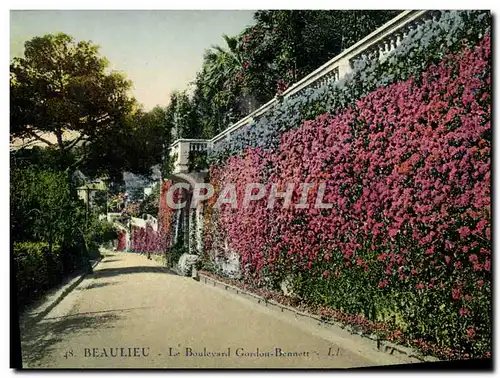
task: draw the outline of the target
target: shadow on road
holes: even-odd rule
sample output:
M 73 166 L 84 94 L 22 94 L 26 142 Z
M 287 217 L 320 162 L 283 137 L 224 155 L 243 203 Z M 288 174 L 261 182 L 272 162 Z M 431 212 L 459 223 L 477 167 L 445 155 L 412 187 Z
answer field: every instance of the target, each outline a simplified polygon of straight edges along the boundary
M 81 287 L 76 288 L 77 291 L 87 290 L 90 289 L 99 288 L 112 285 L 117 285 L 120 283 L 116 282 L 103 282 L 101 283 L 93 283 L 87 286 Z
M 105 263 L 112 262 L 122 261 L 122 259 L 110 258 L 112 259 L 103 259 L 101 263 Z
M 104 329 L 114 328 L 114 323 L 129 311 L 149 308 L 149 306 L 103 311 L 80 313 L 59 317 L 45 318 L 42 322 L 38 323 L 21 334 L 21 348 L 23 359 L 23 367 L 37 367 L 43 358 L 50 355 L 56 348 L 58 342 L 72 337 L 67 337 L 68 335 L 99 334 Z M 44 365 L 50 365 L 50 361 L 45 361 Z M 65 351 L 60 351 L 63 355 Z
M 50 319 L 37 324 L 21 335 L 21 347 L 23 358 L 23 365 L 29 364 L 25 367 L 34 367 L 45 356 L 51 354 L 57 343 L 63 340 L 66 335 L 74 333 L 82 334 L 83 333 L 95 333 L 104 328 L 113 328 L 113 323 L 120 318 L 119 313 L 107 313 L 103 314 L 75 314 L 77 315 Z
M 94 271 L 92 276 L 94 279 L 101 278 L 109 277 L 113 277 L 125 274 L 142 273 L 159 273 L 178 276 L 177 274 L 168 268 L 159 266 L 132 266 L 134 267 L 111 268 L 107 268 L 101 269 Z

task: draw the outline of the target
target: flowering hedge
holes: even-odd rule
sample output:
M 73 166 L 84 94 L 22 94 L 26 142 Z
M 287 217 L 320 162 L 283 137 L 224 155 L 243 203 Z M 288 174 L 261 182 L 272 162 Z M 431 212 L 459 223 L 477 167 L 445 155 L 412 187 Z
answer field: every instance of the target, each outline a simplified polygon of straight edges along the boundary
M 482 357 L 491 351 L 491 202 L 490 198 L 491 140 L 491 64 L 490 37 L 486 34 L 477 45 L 446 56 L 440 63 L 429 67 L 419 75 L 375 90 L 334 115 L 324 114 L 282 135 L 273 153 L 248 148 L 242 155 L 229 158 L 225 164 L 211 167 L 211 181 L 217 189 L 228 183 L 236 184 L 237 193 L 246 183 L 267 181 L 267 191 L 273 183 L 283 191 L 287 183 L 309 182 L 314 184 L 309 197 L 314 199 L 320 183 L 326 183 L 325 202 L 334 204 L 332 209 L 284 209 L 278 206 L 268 210 L 266 200 L 254 201 L 245 209 L 242 205 L 243 196 L 238 193 L 239 205 L 237 210 L 226 206 L 219 211 L 210 210 L 212 222 L 217 222 L 217 232 L 207 246 L 227 244 L 239 253 L 243 278 L 254 285 L 277 288 L 284 278 L 291 279 L 296 295 L 305 300 L 347 313 L 359 315 L 372 322 L 383 321 L 391 326 L 393 338 L 453 358 Z M 297 203 L 301 191 L 297 185 L 291 202 Z
M 300 126 L 304 119 L 313 119 L 322 113 L 336 111 L 353 104 L 359 99 L 379 87 L 406 80 L 411 76 L 418 78 L 430 63 L 438 63 L 447 53 L 459 51 L 464 45 L 473 46 L 489 31 L 491 22 L 491 15 L 484 11 L 443 11 L 437 19 L 429 19 L 409 32 L 400 45 L 391 52 L 384 61 L 362 57 L 354 61 L 353 71 L 341 80 L 315 88 L 308 88 L 292 99 L 285 99 L 261 117 L 256 117 L 255 123 L 241 128 L 231 134 L 231 139 L 218 141 L 209 155 L 209 160 L 213 163 L 221 163 L 230 156 L 239 154 L 248 147 L 274 150 L 279 145 L 281 133 Z
M 146 227 L 141 227 L 133 226 L 131 232 L 130 250 L 135 252 L 164 254 L 171 245 L 172 221 L 174 210 L 168 207 L 166 198 L 168 190 L 172 185 L 172 181 L 168 180 L 163 183 L 160 190 L 160 198 L 158 220 L 158 229 L 154 230 L 150 224 L 147 224 Z
M 119 232 L 118 236 L 117 245 L 117 250 L 120 251 L 125 251 L 127 246 L 126 245 L 126 239 L 127 237 L 126 232 L 122 231 L 123 232 Z

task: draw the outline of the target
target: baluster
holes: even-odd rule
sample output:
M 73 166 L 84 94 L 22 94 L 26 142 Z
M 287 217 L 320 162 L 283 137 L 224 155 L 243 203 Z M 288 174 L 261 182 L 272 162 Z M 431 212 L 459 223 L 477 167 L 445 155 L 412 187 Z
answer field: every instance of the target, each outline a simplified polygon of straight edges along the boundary
M 378 52 L 378 57 L 377 57 L 380 61 L 383 58 L 384 54 L 384 50 L 385 48 L 384 43 L 379 43 L 377 44 Z
M 403 37 L 402 33 L 398 32 L 396 35 L 396 46 L 397 48 L 400 44 L 401 45 Z
M 393 51 L 396 47 L 396 36 L 394 35 L 392 35 L 390 39 L 390 45 L 389 52 Z
M 405 38 L 407 37 L 409 32 L 411 29 L 409 25 L 406 25 L 402 31 L 402 37 Z

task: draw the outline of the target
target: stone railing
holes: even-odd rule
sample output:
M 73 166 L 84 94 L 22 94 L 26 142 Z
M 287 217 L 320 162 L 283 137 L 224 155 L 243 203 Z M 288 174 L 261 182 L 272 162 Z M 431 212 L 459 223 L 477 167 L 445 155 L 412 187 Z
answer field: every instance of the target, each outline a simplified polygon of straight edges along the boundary
M 402 12 L 397 16 L 320 67 L 287 89 L 280 97 L 287 98 L 292 98 L 299 95 L 306 89 L 319 87 L 329 82 L 337 81 L 341 79 L 352 70 L 354 61 L 359 58 L 378 59 L 383 60 L 388 54 L 399 45 L 404 37 L 419 24 L 430 18 L 437 17 L 440 11 L 410 10 Z M 189 151 L 193 148 L 209 149 L 220 141 L 229 140 L 234 132 L 245 126 L 250 126 L 257 119 L 275 106 L 280 100 L 276 97 L 255 111 L 233 124 L 210 140 L 202 140 L 180 139 L 174 142 L 171 147 L 171 157 L 174 153 L 178 154 L 175 173 L 188 171 L 189 157 Z
M 187 173 L 189 170 L 189 157 L 191 152 L 203 152 L 208 151 L 211 145 L 211 141 L 207 140 L 197 139 L 177 139 L 170 147 L 169 152 L 169 156 L 174 159 L 174 169 L 172 173 L 176 174 L 183 173 Z

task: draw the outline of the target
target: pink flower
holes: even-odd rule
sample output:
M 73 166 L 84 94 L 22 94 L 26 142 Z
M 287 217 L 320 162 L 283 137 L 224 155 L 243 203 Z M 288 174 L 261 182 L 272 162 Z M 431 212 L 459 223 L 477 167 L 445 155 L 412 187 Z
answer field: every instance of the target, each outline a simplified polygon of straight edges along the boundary
M 483 269 L 484 265 L 482 264 L 474 264 L 473 267 L 474 270 L 477 271 L 481 271 Z
M 463 307 L 461 309 L 460 307 L 459 313 L 461 317 L 462 315 L 462 317 L 467 315 L 469 314 L 469 310 L 467 308 Z
M 324 271 L 323 273 L 323 277 L 326 278 L 329 276 L 329 272 L 328 271 Z
M 460 299 L 461 297 L 461 290 L 458 288 L 453 288 L 452 291 L 452 299 L 456 301 Z
M 416 285 L 416 289 L 423 289 L 424 288 L 424 284 L 422 283 L 420 283 Z
M 394 337 L 396 338 L 400 338 L 404 335 L 403 334 L 400 330 L 396 330 L 395 332 L 394 330 Z
M 474 328 L 472 327 L 470 328 L 468 328 L 467 332 L 467 336 L 470 338 L 474 338 L 476 334 L 476 332 Z
M 490 271 L 491 265 L 491 260 L 487 259 L 484 264 L 484 268 L 486 271 Z
M 463 238 L 467 237 L 470 233 L 471 232 L 469 227 L 465 226 L 464 227 L 460 227 L 458 230 L 458 234 L 459 233 L 461 238 Z

